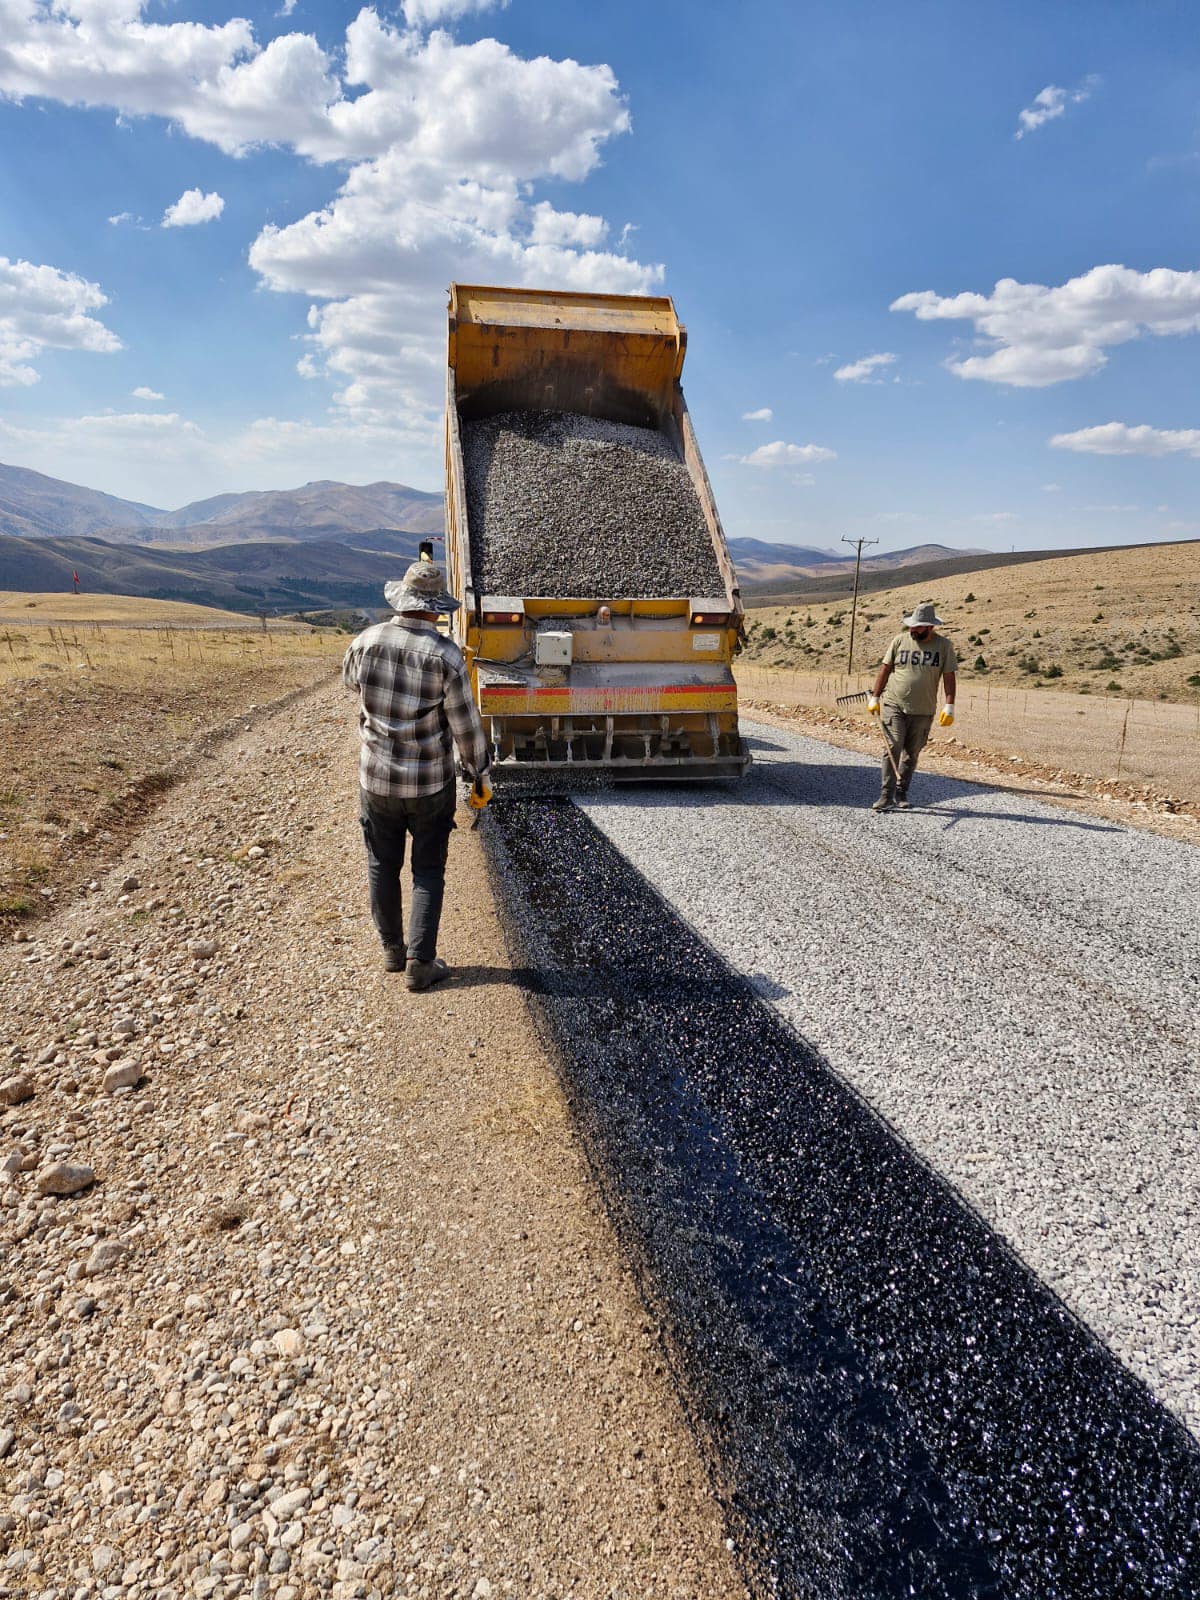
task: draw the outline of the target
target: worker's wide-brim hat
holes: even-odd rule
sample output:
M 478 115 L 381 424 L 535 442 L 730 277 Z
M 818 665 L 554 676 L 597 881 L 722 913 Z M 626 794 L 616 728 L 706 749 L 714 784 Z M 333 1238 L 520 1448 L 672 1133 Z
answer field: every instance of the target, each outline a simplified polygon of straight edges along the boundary
M 428 612 L 442 614 L 454 613 L 461 603 L 447 589 L 444 575 L 440 567 L 428 561 L 418 561 L 409 567 L 402 580 L 385 585 L 384 594 L 388 604 L 396 613 Z
M 904 627 L 921 627 L 943 625 L 943 620 L 936 613 L 936 607 L 931 603 L 923 603 L 916 606 L 911 615 L 904 618 L 903 623 Z

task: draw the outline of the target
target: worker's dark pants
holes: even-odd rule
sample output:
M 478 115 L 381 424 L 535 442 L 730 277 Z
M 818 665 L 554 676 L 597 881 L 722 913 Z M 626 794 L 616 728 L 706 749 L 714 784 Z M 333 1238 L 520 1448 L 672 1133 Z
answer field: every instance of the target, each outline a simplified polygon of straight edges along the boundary
M 881 714 L 884 735 L 891 752 L 892 762 L 886 753 L 882 760 L 882 776 L 881 795 L 888 800 L 905 798 L 920 755 L 928 740 L 933 720 L 932 715 L 913 715 L 885 705 Z M 899 770 L 899 785 L 892 767 L 893 760 Z
M 372 919 L 384 945 L 406 947 L 409 959 L 429 962 L 435 957 L 442 905 L 449 836 L 455 825 L 456 788 L 453 781 L 435 794 L 411 799 L 386 799 L 360 791 L 360 820 L 367 851 Z M 412 840 L 411 863 L 413 890 L 407 944 L 404 935 L 400 877 L 409 836 Z

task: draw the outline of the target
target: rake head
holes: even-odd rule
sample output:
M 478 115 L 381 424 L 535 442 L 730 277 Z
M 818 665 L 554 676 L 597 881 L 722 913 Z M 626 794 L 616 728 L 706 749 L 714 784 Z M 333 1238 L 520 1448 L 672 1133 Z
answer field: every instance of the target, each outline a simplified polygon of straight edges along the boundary
M 863 691 L 838 697 L 835 703 L 839 706 L 858 704 L 866 704 L 870 696 L 869 691 Z

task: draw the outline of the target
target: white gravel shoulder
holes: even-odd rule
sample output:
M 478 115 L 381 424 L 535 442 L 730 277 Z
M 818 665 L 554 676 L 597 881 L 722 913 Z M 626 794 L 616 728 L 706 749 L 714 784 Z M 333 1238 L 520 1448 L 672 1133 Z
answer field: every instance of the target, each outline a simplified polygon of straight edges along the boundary
M 1200 852 L 1185 844 L 1091 820 L 1022 795 L 917 773 L 912 813 L 873 814 L 879 767 L 860 755 L 774 728 L 744 724 L 756 762 L 741 788 L 623 792 L 579 799 L 588 816 L 679 911 L 1013 1245 L 1027 1263 L 1194 1432 L 1200 1432 Z

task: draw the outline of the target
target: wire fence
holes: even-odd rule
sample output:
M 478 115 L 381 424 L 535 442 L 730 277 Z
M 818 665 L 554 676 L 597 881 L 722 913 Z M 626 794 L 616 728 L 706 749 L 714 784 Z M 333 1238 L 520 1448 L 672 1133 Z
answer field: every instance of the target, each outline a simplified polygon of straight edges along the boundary
M 956 722 L 952 730 L 933 729 L 934 741 L 950 740 L 1014 759 L 1023 758 L 1103 780 L 1143 783 L 1186 798 L 1200 797 L 1200 695 L 1182 702 L 1096 694 L 1091 695 L 993 682 L 959 680 L 956 697 Z M 736 673 L 742 698 L 837 712 L 836 697 L 871 687 L 874 672 L 850 675 L 816 674 L 739 664 Z M 851 716 L 865 716 L 860 708 L 849 708 Z

